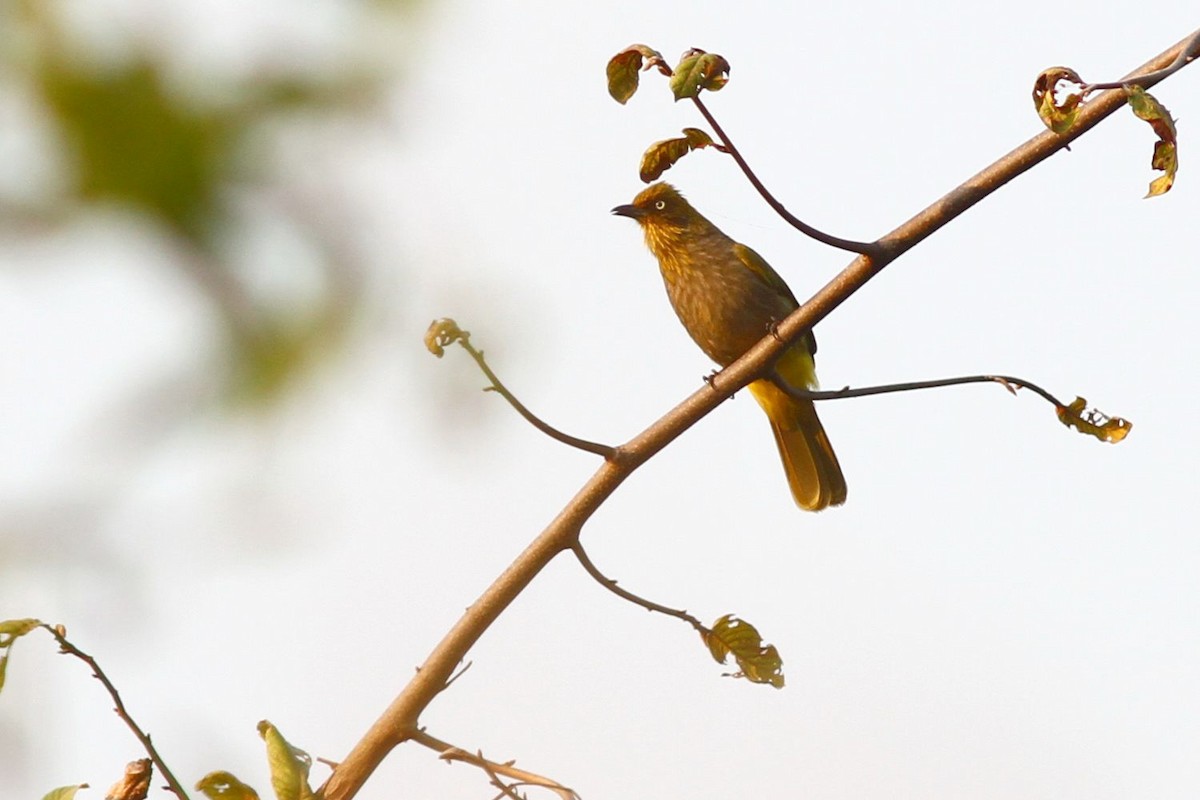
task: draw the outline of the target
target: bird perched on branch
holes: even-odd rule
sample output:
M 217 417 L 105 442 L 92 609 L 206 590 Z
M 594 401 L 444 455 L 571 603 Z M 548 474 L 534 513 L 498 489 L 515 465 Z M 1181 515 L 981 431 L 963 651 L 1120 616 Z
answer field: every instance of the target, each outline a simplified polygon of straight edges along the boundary
M 668 183 L 655 183 L 637 195 L 632 204 L 617 206 L 611 212 L 634 219 L 642 228 L 648 248 L 657 259 L 671 304 L 690 336 L 708 356 L 723 367 L 740 357 L 800 305 L 784 281 L 757 252 L 732 240 L 698 212 Z M 817 347 L 811 332 L 780 355 L 770 377 L 751 382 L 747 388 L 769 417 L 795 502 L 803 509 L 816 511 L 845 502 L 846 484 L 836 457 L 811 400 L 796 398 L 780 387 L 780 382 L 800 391 L 817 387 L 813 355 Z

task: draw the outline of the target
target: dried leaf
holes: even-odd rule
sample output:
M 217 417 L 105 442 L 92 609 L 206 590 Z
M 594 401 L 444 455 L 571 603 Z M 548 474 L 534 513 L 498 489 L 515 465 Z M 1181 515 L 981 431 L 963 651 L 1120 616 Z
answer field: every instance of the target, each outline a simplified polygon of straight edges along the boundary
M 676 100 L 698 96 L 701 90 L 718 91 L 728 82 L 728 74 L 731 68 L 728 62 L 721 56 L 693 48 L 684 53 L 671 78 L 670 85 Z
M 1064 133 L 1074 124 L 1079 106 L 1082 100 L 1082 86 L 1084 82 L 1074 70 L 1066 67 L 1052 67 L 1039 74 L 1033 90 L 1033 99 L 1040 118 L 1049 129 L 1058 134 Z M 1059 102 L 1059 84 L 1064 81 L 1076 84 L 1076 90 L 1067 93 Z
M 151 759 L 144 758 L 127 763 L 122 779 L 113 785 L 106 794 L 105 800 L 144 800 L 147 796 L 153 771 Z
M 1126 437 L 1132 428 L 1132 423 L 1119 417 L 1110 417 L 1097 410 L 1087 408 L 1087 400 L 1078 396 L 1068 407 L 1056 407 L 1057 418 L 1066 426 L 1075 428 L 1081 433 L 1093 436 L 1102 441 L 1110 443 L 1118 443 Z
M 1152 168 L 1166 173 L 1151 182 L 1147 198 L 1164 194 L 1171 189 L 1178 168 L 1176 131 L 1173 120 L 1168 110 L 1155 98 L 1140 87 L 1133 85 L 1125 85 L 1127 100 L 1136 116 L 1148 122 L 1160 140 L 1155 143 L 1152 159 Z
M 784 677 L 782 673 L 782 659 L 773 645 L 764 645 L 760 635 L 753 625 L 732 615 L 726 615 L 718 619 L 712 629 L 702 629 L 701 636 L 717 663 L 725 664 L 728 656 L 732 654 L 740 670 L 730 676 L 737 678 L 745 678 L 755 683 L 765 683 L 781 689 L 784 685 Z
M 700 149 L 714 145 L 712 138 L 704 131 L 694 128 L 683 128 L 684 137 L 662 140 L 651 145 L 643 155 L 639 171 L 640 178 L 644 183 L 649 183 L 657 179 L 681 158 L 693 150 Z
M 613 56 L 609 61 L 606 68 L 608 91 L 617 102 L 625 104 L 636 91 L 639 85 L 639 72 L 665 63 L 661 54 L 645 45 L 634 44 Z

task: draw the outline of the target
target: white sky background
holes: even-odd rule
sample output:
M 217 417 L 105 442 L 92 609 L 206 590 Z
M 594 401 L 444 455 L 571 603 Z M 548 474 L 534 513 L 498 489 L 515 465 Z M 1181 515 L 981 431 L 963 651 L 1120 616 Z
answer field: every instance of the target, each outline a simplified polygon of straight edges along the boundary
M 1181 0 L 1139 17 L 1117 4 L 1008 2 L 1001 13 L 952 2 L 913 7 L 847 2 L 792 12 L 779 3 L 558 3 L 455 2 L 428 9 L 403 61 L 387 123 L 328 142 L 328 190 L 388 268 L 360 337 L 266 417 L 199 409 L 165 438 L 148 437 L 118 410 L 174 374 L 202 382 L 206 355 L 194 344 L 212 320 L 159 263 L 167 249 L 100 218 L 39 249 L 0 241 L 0 362 L 7 377 L 0 424 L 0 499 L 9 509 L 51 504 L 86 515 L 37 535 L 51 547 L 85 554 L 68 570 L 0 542 L 0 556 L 29 562 L 0 585 L 0 617 L 35 616 L 65 624 L 78 644 L 98 657 L 185 784 L 221 768 L 270 793 L 256 722 L 265 717 L 313 755 L 342 758 L 460 613 L 584 483 L 597 461 L 538 435 L 492 394 L 464 352 L 429 358 L 420 341 L 431 318 L 454 316 L 510 387 L 544 419 L 583 438 L 624 442 L 694 390 L 711 366 L 678 326 L 635 224 L 608 214 L 640 189 L 635 167 L 646 144 L 704 122 L 653 74 L 625 108 L 604 91 L 605 60 L 633 41 L 675 57 L 690 45 L 724 54 L 733 65 L 730 85 L 707 102 L 766 183 L 801 218 L 847 238 L 874 239 L 1041 129 L 1028 94 L 1040 69 L 1066 63 L 1093 80 L 1115 78 L 1195 29 Z M 818 368 L 827 388 L 995 371 L 1016 374 L 1134 421 L 1129 440 L 1115 447 L 1066 431 L 1043 401 L 981 386 L 823 404 L 820 411 L 850 483 L 847 506 L 813 516 L 793 507 L 765 419 L 747 396 L 721 407 L 627 482 L 584 530 L 591 557 L 626 588 L 711 621 L 730 611 L 751 620 L 786 660 L 783 692 L 722 677 L 689 627 L 623 603 L 587 578 L 567 555 L 552 564 L 471 652 L 472 667 L 422 718 L 433 735 L 566 782 L 587 798 L 728 796 L 1054 798 L 1192 797 L 1200 783 L 1200 607 L 1193 500 L 1200 462 L 1196 446 L 1195 257 L 1200 175 L 1192 171 L 1200 76 L 1195 66 L 1153 90 L 1180 120 L 1182 172 L 1169 196 L 1145 201 L 1153 133 L 1125 112 L 972 210 L 888 269 L 820 326 Z M 18 645 L 0 704 L 0 795 L 19 799 L 85 780 L 95 798 L 139 752 L 94 681 L 38 635 Z M 800 237 L 770 212 L 725 156 L 695 153 L 666 176 L 727 233 L 760 251 L 804 299 L 850 259 Z M 242 55 L 273 35 L 319 42 L 322 18 L 286 4 L 287 32 L 231 3 L 173 28 L 181 53 Z M 391 756 L 361 797 L 490 797 L 484 775 L 409 745 Z

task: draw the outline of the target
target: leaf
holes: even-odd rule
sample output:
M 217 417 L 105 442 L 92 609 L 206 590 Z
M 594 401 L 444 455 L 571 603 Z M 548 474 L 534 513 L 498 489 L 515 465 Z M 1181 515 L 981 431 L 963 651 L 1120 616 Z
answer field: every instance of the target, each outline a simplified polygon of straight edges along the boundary
M 0 647 L 9 647 L 14 640 L 31 632 L 42 624 L 40 620 L 31 618 L 0 621 Z
M 661 54 L 645 45 L 634 44 L 613 56 L 609 61 L 606 68 L 608 91 L 617 102 L 625 104 L 636 91 L 639 84 L 639 72 L 665 63 Z
M 727 614 L 718 619 L 711 630 L 705 628 L 701 632 L 702 639 L 718 663 L 725 664 L 729 655 L 733 655 L 740 669 L 730 677 L 745 678 L 754 683 L 766 683 L 778 688 L 784 687 L 784 677 L 781 671 L 782 661 L 774 645 L 764 645 L 760 635 L 753 625 L 732 615 Z
M 1178 168 L 1176 131 L 1173 120 L 1168 110 L 1155 98 L 1136 85 L 1126 85 L 1125 89 L 1128 102 L 1137 117 L 1148 122 L 1160 140 L 1155 143 L 1151 165 L 1153 169 L 1166 172 L 1165 174 L 1151 182 L 1147 198 L 1164 194 L 1171 189 Z
M 1033 99 L 1040 118 L 1049 129 L 1058 134 L 1064 133 L 1075 123 L 1078 107 L 1082 100 L 1082 86 L 1084 82 L 1074 70 L 1066 67 L 1052 67 L 1039 74 L 1033 90 Z M 1079 89 L 1066 94 L 1061 103 L 1058 100 L 1059 84 L 1062 80 L 1076 84 Z
M 196 784 L 195 788 L 211 800 L 259 800 L 259 796 L 254 789 L 243 783 L 230 773 L 226 771 L 214 771 L 205 776 Z
M 1081 433 L 1093 436 L 1102 441 L 1110 443 L 1118 443 L 1126 437 L 1132 428 L 1132 423 L 1119 417 L 1110 417 L 1096 410 L 1087 409 L 1087 400 L 1078 396 L 1068 407 L 1056 407 L 1057 418 L 1066 426 L 1075 428 Z
M 705 131 L 694 128 L 683 128 L 684 137 L 662 140 L 651 145 L 643 155 L 639 171 L 640 178 L 645 183 L 649 183 L 657 179 L 681 158 L 694 150 L 716 145 Z
M 728 82 L 728 74 L 731 68 L 728 62 L 721 56 L 693 48 L 684 53 L 671 78 L 670 85 L 676 100 L 698 96 L 701 90 L 718 91 Z
M 60 787 L 53 790 L 45 795 L 41 800 L 73 800 L 78 790 L 90 787 L 86 782 L 82 784 Z
M 257 730 L 266 743 L 272 786 L 278 800 L 310 800 L 314 795 L 308 783 L 308 777 L 312 762 L 308 753 L 293 746 L 287 742 L 275 726 L 268 721 L 264 720 L 258 723 Z
M 443 357 L 446 347 L 460 341 L 467 342 L 470 332 L 462 331 L 454 320 L 449 318 L 441 318 L 431 323 L 424 337 L 424 342 L 428 350 L 434 355 L 439 358 Z
M 34 630 L 42 624 L 40 620 L 29 618 L 0 621 L 0 691 L 3 691 L 10 649 L 16 640 Z
M 113 785 L 106 794 L 105 800 L 146 800 L 153 771 L 151 759 L 145 758 L 127 763 L 122 779 Z

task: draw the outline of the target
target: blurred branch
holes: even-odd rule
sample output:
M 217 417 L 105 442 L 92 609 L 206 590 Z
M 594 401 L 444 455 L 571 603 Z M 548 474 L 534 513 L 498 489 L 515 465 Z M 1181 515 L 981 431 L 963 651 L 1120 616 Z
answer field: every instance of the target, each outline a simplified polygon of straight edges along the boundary
M 438 752 L 441 759 L 447 762 L 459 761 L 479 767 L 489 776 L 493 785 L 501 790 L 505 796 L 521 799 L 514 791 L 517 787 L 530 786 L 546 789 L 555 793 L 563 800 L 580 800 L 579 795 L 569 788 L 553 780 L 516 767 L 512 761 L 500 763 L 483 758 L 482 753 L 472 753 L 443 741 L 427 733 L 422 728 L 411 737 L 414 742 Z M 501 775 L 519 782 L 514 784 L 505 784 L 501 779 Z
M 435 647 L 417 673 L 347 755 L 319 792 L 327 800 L 347 800 L 355 795 L 394 746 L 419 735 L 418 719 L 477 640 L 553 558 L 574 545 L 585 523 L 614 491 L 640 466 L 749 382 L 762 377 L 783 352 L 891 262 L 1009 181 L 1057 153 L 1126 103 L 1124 90 L 1104 92 L 1083 107 L 1072 130 L 1061 135 L 1046 131 L 1021 145 L 883 237 L 871 257 L 860 256 L 749 351 L 720 372 L 712 382 L 697 391 L 627 443 L 619 445 L 566 506 L 462 616 Z M 1170 65 L 1194 37 L 1195 33 L 1131 72 L 1131 77 Z
M 42 624 L 41 627 L 48 631 L 58 643 L 62 653 L 73 656 L 81 660 L 89 666 L 94 677 L 100 681 L 114 702 L 114 711 L 126 724 L 134 734 L 164 778 L 167 782 L 167 789 L 173 793 L 181 800 L 188 800 L 188 795 L 152 743 L 150 735 L 141 728 L 127 711 L 118 691 L 101 668 L 94 657 L 82 651 L 67 639 L 64 627 Z

